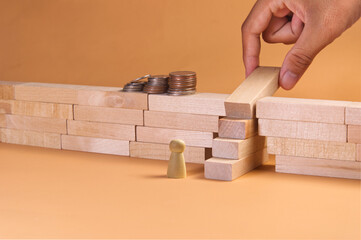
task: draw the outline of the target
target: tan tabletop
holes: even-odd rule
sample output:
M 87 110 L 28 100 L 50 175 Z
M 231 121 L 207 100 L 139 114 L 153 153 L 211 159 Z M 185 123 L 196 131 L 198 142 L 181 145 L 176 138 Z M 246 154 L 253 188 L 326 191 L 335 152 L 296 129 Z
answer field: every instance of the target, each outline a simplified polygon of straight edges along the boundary
M 360 181 L 330 178 L 305 176 L 274 173 L 274 165 L 265 165 L 232 182 L 222 182 L 203 179 L 203 165 L 187 164 L 189 178 L 177 180 L 166 178 L 167 162 L 87 153 L 53 150 L 12 145 L 1 143 L 0 148 L 0 238 L 191 238 L 296 239 L 361 239 L 361 198 Z

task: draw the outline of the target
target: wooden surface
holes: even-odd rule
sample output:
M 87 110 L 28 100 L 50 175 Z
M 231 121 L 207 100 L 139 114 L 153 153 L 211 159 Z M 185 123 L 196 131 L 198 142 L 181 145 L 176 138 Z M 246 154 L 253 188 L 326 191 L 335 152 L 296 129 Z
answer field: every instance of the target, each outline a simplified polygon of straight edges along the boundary
M 223 138 L 244 139 L 251 137 L 257 134 L 258 129 L 257 125 L 257 119 L 237 119 L 225 118 L 221 118 L 219 121 L 219 128 L 218 133 L 219 137 Z
M 356 161 L 360 161 L 361 163 L 361 144 L 357 144 L 357 150 L 356 157 Z
M 345 122 L 345 110 L 349 102 L 340 101 L 322 100 L 309 99 L 293 98 L 271 97 L 267 97 L 260 99 L 257 103 L 257 118 L 262 119 L 268 119 L 291 120 L 296 121 L 319 122 L 327 123 L 344 124 Z
M 1 100 L 0 98 L 0 114 L 11 114 L 12 110 L 13 102 L 12 100 Z
M 97 138 L 77 136 L 66 135 L 62 135 L 62 149 L 69 150 L 81 151 L 93 153 L 111 154 L 114 155 L 129 156 L 129 141 L 110 139 Z
M 355 102 L 348 104 L 348 105 L 346 109 L 346 124 L 359 125 L 361 125 L 361 103 L 359 102 Z
M 351 161 L 345 161 L 322 159 L 318 159 L 301 157 L 287 156 L 282 156 L 276 155 L 276 171 L 278 172 L 285 173 L 302 174 L 318 176 L 334 177 L 354 179 L 361 179 L 361 162 Z
M 254 118 L 256 109 L 256 101 L 261 98 L 267 96 L 272 96 L 277 90 L 279 86 L 278 82 L 279 76 L 280 68 L 274 67 L 258 67 L 248 78 L 244 80 L 238 88 L 227 98 L 225 102 L 226 116 L 234 118 L 247 119 Z
M 216 158 L 211 158 L 206 161 L 204 175 L 205 173 L 205 178 L 210 179 L 226 181 L 231 181 L 238 178 L 252 170 L 262 164 L 262 162 L 266 162 L 268 154 L 266 150 L 262 150 L 244 157 L 240 159 L 235 160 Z
M 11 81 L 0 81 L 0 99 L 4 99 L 8 100 L 11 99 L 15 99 L 15 85 L 21 84 L 23 83 Z
M 255 136 L 244 140 L 232 139 L 217 138 L 213 140 L 212 155 L 217 158 L 239 159 L 263 149 L 265 146 L 265 137 Z
M 171 152 L 170 153 L 169 144 L 146 143 L 140 142 L 130 142 L 130 157 L 142 158 L 160 160 L 169 160 Z M 210 158 L 212 153 L 210 148 L 206 148 L 186 146 L 185 152 L 184 153 L 185 161 L 191 163 L 199 163 L 204 164 L 205 160 Z
M 174 96 L 151 94 L 149 96 L 149 111 L 162 111 L 171 112 L 186 113 L 197 114 L 210 115 L 225 116 L 225 112 L 224 101 L 230 95 L 226 94 L 204 93 L 196 93 L 196 94 L 185 96 Z
M 259 125 L 258 129 L 259 135 L 263 136 L 282 137 L 289 138 L 308 139 L 328 141 L 343 142 L 347 142 L 347 126 L 342 124 L 338 124 L 318 123 L 312 122 L 290 121 L 281 120 L 263 119 L 258 120 Z
M 348 142 L 355 143 L 361 143 L 361 125 L 349 125 L 347 126 L 348 130 L 348 135 L 347 133 Z
M 218 132 L 218 122 L 219 118 L 218 116 L 210 115 L 191 114 L 183 113 L 164 112 L 154 111 L 144 111 L 144 125 L 151 127 L 158 127 L 174 129 L 189 130 L 211 132 Z
M 53 118 L 66 119 L 73 119 L 73 106 L 69 104 L 65 104 L 43 103 L 39 102 L 17 101 L 13 101 L 12 110 L 12 114 L 19 115 L 33 116 Z
M 287 138 L 267 137 L 267 145 L 268 153 L 272 154 L 303 157 L 318 158 L 331 159 L 335 160 L 356 161 L 356 144 L 350 143 L 332 142 L 312 140 L 297 139 Z
M 186 144 L 188 146 L 200 147 L 211 148 L 214 134 L 210 132 L 191 131 L 185 130 L 170 129 L 160 128 L 155 128 L 138 126 L 136 127 L 137 141 L 140 142 L 159 143 L 168 144 L 175 139 L 179 139 L 183 140 Z

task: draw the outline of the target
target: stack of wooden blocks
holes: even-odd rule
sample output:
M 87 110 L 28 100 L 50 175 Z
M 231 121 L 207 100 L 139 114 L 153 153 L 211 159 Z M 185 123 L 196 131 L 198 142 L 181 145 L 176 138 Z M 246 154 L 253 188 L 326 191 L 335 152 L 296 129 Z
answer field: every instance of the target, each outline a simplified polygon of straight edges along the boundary
M 205 177 L 209 179 L 222 180 L 233 180 L 250 171 L 264 162 L 269 158 L 265 146 L 265 137 L 257 136 L 257 120 L 255 115 L 256 105 L 256 101 L 261 98 L 267 96 L 272 96 L 278 88 L 279 68 L 269 67 L 259 67 L 239 86 L 225 102 L 226 114 L 227 117 L 219 120 L 219 137 L 213 140 L 213 157 L 205 162 Z
M 259 119 L 259 134 L 263 136 L 267 136 L 268 153 L 276 155 L 276 172 L 323 176 L 356 179 L 361 179 L 361 102 L 352 102 L 321 100 L 267 97 L 257 101 L 257 116 Z

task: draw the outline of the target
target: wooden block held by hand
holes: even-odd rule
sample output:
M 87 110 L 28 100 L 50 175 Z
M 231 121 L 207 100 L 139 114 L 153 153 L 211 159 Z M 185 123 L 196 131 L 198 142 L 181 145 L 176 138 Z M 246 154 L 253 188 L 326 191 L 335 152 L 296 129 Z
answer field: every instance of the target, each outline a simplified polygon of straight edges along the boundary
M 252 153 L 262 150 L 265 146 L 265 137 L 259 136 L 254 136 L 245 140 L 231 139 L 217 138 L 213 140 L 212 155 L 217 158 L 238 159 L 242 158 Z
M 233 160 L 218 158 L 214 158 L 208 159 L 205 163 L 205 178 L 210 179 L 227 181 L 231 181 L 247 173 L 255 168 L 259 166 L 268 159 L 268 155 L 266 150 L 263 150 L 256 152 L 237 160 Z
M 225 118 L 221 118 L 219 121 L 219 128 L 218 133 L 219 137 L 223 138 L 242 139 L 246 139 L 251 137 L 257 134 L 257 120 L 255 119 L 237 119 Z
M 298 139 L 289 138 L 267 137 L 267 145 L 268 153 L 277 155 L 296 156 L 302 157 L 317 158 L 339 160 L 352 161 L 356 161 L 356 144 L 352 143 L 333 142 L 312 140 Z
M 225 102 L 226 114 L 227 117 L 243 119 L 250 119 L 255 117 L 256 105 L 256 101 L 261 98 L 267 96 L 272 96 L 277 90 L 279 86 L 278 82 L 279 76 L 280 68 L 276 67 L 258 67 L 248 78 L 244 80 L 240 86 L 227 98 Z
M 348 138 L 348 142 L 353 143 L 360 143 L 361 145 L 361 125 L 347 125 L 348 130 L 347 137 Z
M 347 138 L 347 126 L 342 124 L 336 124 L 322 123 L 310 122 L 292 121 L 282 120 L 262 119 L 258 119 L 259 127 L 259 135 L 263 136 L 280 137 L 294 138 L 303 139 L 310 139 L 328 141 L 342 142 L 346 142 Z
M 62 149 L 80 151 L 98 153 L 117 155 L 125 156 L 129 156 L 129 141 L 110 139 L 97 138 L 77 136 L 66 135 L 62 135 Z
M 348 104 L 346 108 L 346 124 L 355 125 L 361 125 L 361 102 L 352 102 Z
M 344 161 L 324 159 L 308 158 L 302 157 L 288 156 L 276 155 L 276 172 L 297 174 L 318 176 L 331 177 L 343 178 L 354 179 L 361 179 L 361 162 L 349 161 Z

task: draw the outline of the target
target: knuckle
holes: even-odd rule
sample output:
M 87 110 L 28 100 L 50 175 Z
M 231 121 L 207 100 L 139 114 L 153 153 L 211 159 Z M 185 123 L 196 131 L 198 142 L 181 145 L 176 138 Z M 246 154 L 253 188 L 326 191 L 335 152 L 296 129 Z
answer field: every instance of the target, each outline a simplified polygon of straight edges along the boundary
M 304 69 L 308 68 L 311 64 L 313 60 L 313 59 L 309 54 L 305 53 L 305 51 L 301 49 L 296 49 L 290 53 L 290 58 L 291 64 L 298 68 L 299 69 Z

